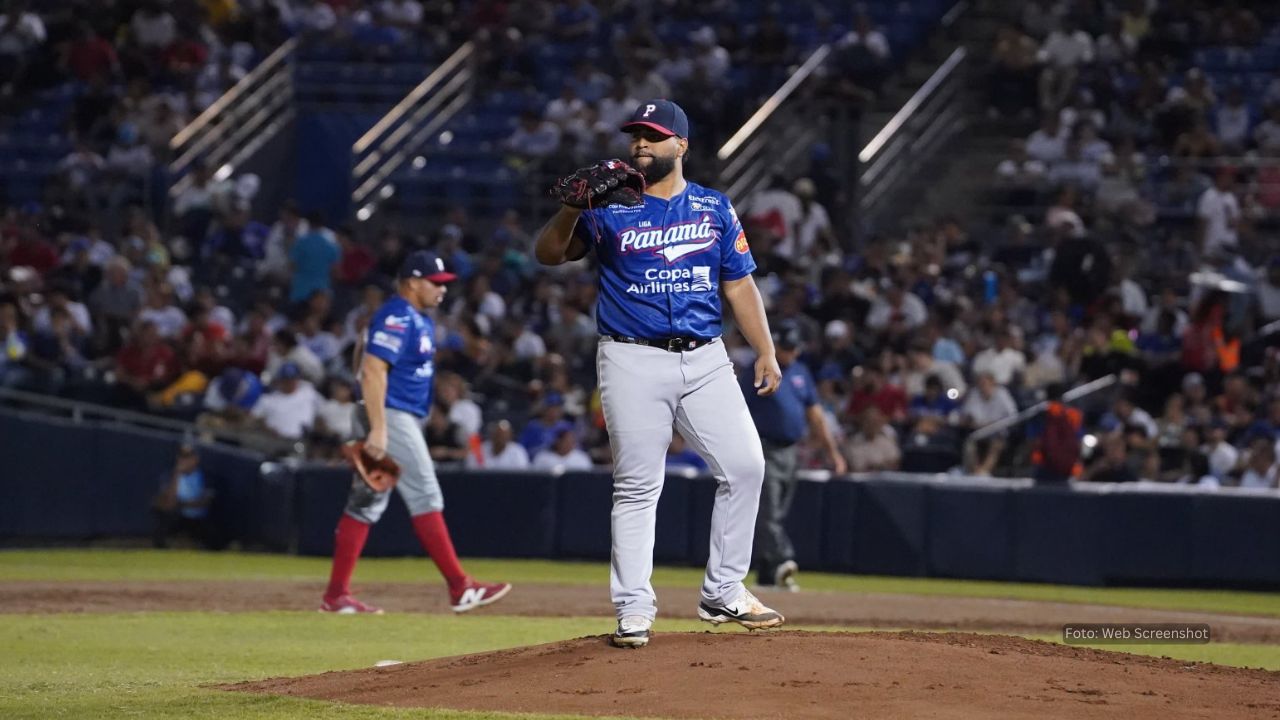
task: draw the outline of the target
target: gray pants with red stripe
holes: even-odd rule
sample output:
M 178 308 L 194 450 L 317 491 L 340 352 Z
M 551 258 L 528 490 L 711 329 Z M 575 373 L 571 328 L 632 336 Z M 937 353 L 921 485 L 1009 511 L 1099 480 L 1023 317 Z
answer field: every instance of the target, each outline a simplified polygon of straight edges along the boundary
M 602 403 L 613 453 L 614 477 L 612 524 L 611 594 L 618 618 L 629 616 L 656 617 L 656 597 L 651 584 L 657 503 L 665 477 L 665 461 L 674 423 L 688 443 L 706 460 L 718 482 L 711 522 L 709 557 L 701 593 L 703 601 L 719 607 L 735 602 L 744 590 L 742 581 L 751 567 L 752 545 L 764 471 L 762 446 L 722 341 L 681 353 L 602 338 L 598 347 L 597 364 Z

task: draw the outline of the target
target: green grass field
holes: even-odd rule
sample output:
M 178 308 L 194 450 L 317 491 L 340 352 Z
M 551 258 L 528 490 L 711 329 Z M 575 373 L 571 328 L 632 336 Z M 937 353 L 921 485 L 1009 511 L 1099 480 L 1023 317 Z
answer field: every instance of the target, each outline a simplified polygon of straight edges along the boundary
M 468 617 L 410 614 L 370 617 L 336 617 L 307 613 L 168 613 L 0 616 L 0 718 L 178 718 L 261 719 L 388 718 L 469 719 L 517 716 L 423 710 L 394 710 L 235 694 L 206 688 L 208 684 L 367 667 L 383 659 L 410 661 L 540 643 L 606 632 L 599 618 L 518 618 L 495 615 Z M 0 583 L 19 580 L 315 580 L 327 573 L 327 560 L 264 555 L 134 551 L 0 551 Z M 806 587 L 811 589 L 1089 602 L 1155 608 L 1280 615 L 1280 595 L 1259 593 L 1080 588 L 1036 585 L 805 574 Z M 559 582 L 602 583 L 608 575 L 602 564 L 469 560 L 467 566 L 479 575 L 506 577 L 517 583 Z M 1217 644 L 1203 645 L 1107 648 L 1280 670 L 1280 646 Z M 424 570 L 422 560 L 367 560 L 361 563 L 357 580 L 365 582 L 421 582 Z M 654 579 L 660 585 L 696 583 L 700 572 L 692 569 L 660 569 Z M 697 622 L 662 620 L 661 631 L 704 629 Z

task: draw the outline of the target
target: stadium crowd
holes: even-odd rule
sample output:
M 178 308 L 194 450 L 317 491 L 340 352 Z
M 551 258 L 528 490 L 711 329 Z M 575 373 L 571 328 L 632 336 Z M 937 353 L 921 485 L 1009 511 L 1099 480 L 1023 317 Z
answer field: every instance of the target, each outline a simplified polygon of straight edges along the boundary
M 1165 32 L 1171 21 L 1139 1 L 1085 15 L 1030 4 L 1019 25 L 1004 29 L 993 50 L 990 77 L 999 115 L 1042 114 L 1043 126 L 999 172 L 1013 206 L 1034 209 L 1051 197 L 1041 223 L 1029 211 L 992 230 L 950 218 L 919 222 L 855 245 L 822 202 L 823 178 L 778 178 L 768 189 L 738 201 L 773 324 L 799 327 L 824 410 L 852 471 L 905 470 L 1006 474 L 1276 487 L 1280 430 L 1280 356 L 1257 331 L 1280 318 L 1280 270 L 1272 230 L 1226 171 L 1209 187 L 1176 162 L 1166 182 L 1152 182 L 1148 156 L 1214 158 L 1235 93 L 1218 106 L 1203 79 L 1185 71 L 1177 88 L 1157 88 L 1145 68 L 1186 65 Z M 493 222 L 476 221 L 458 206 L 429 231 L 339 226 L 287 204 L 275 218 L 253 218 L 251 182 L 215 179 L 206 167 L 175 201 L 164 232 L 121 178 L 161 158 L 174 131 L 288 31 L 326 32 L 364 11 L 395 31 L 428 32 L 430 7 L 414 1 L 253 3 L 209 0 L 198 14 L 148 2 L 127 17 L 84 15 L 83 52 L 115 60 L 81 80 L 91 89 L 77 100 L 76 151 L 48 202 L 3 207 L 0 239 L 0 385 L 191 419 L 203 427 L 276 440 L 309 457 L 327 458 L 348 432 L 356 389 L 350 363 L 367 318 L 388 293 L 401 258 L 417 246 L 433 247 L 460 277 L 439 314 L 437 396 L 424 429 L 436 461 L 499 468 L 584 468 L 611 460 L 594 377 L 594 275 L 589 261 L 543 269 L 531 259 L 531 233 L 539 219 L 510 212 Z M 1082 383 L 1115 375 L 1120 382 L 1105 406 L 1055 414 L 972 443 L 967 434 Z M 590 117 L 581 87 L 571 86 L 546 112 L 574 124 Z M 38 82 L 34 50 L 0 55 L 23 72 L 3 102 L 21 103 L 23 85 Z M 0 49 L 15 35 L 34 38 L 32 14 L 19 2 L 0 24 Z M 1190 226 L 1166 211 L 1160 193 L 1187 190 Z M 1227 139 L 1266 153 L 1263 122 Z M 670 451 L 671 465 L 705 469 L 677 436 Z M 736 364 L 750 367 L 750 348 L 730 329 L 724 339 Z M 1245 46 L 1264 26 L 1239 14 L 1236 41 Z M 1202 103 L 1172 126 L 1152 113 Z M 624 103 L 635 88 L 619 81 L 598 94 Z M 823 467 L 824 449 L 806 444 L 804 467 Z M 497 3 L 477 3 L 471 20 L 484 23 Z M 199 17 L 199 33 L 160 30 Z M 553 8 L 567 13 L 590 5 L 567 1 Z M 1143 138 L 1123 129 L 1161 128 Z M 721 34 L 703 48 L 714 59 Z M 64 33 L 57 48 L 80 48 Z

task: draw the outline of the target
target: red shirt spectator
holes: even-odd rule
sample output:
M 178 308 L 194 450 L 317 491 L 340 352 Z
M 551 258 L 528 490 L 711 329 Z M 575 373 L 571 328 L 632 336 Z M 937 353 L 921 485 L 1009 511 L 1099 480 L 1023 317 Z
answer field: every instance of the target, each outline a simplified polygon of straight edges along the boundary
M 52 244 L 41 237 L 29 232 L 20 232 L 17 241 L 11 250 L 8 257 L 8 265 L 13 267 L 24 266 L 29 266 L 42 276 L 56 268 L 59 263 L 59 258 L 56 250 Z
M 904 390 L 886 381 L 881 371 L 869 368 L 864 368 L 864 381 L 852 392 L 846 411 L 847 417 L 858 418 L 868 406 L 875 406 L 891 422 L 900 422 L 907 417 L 908 400 Z
M 377 259 L 371 250 L 366 246 L 355 241 L 349 228 L 345 227 L 339 230 L 337 234 L 342 252 L 335 278 L 339 283 L 349 285 L 356 285 L 361 283 L 377 263 Z
M 177 376 L 179 369 L 176 355 L 173 350 L 161 340 L 155 325 L 149 322 L 143 322 L 138 327 L 134 337 L 117 353 L 116 366 L 121 381 L 139 391 L 143 391 L 160 388 Z
M 112 44 L 92 30 L 87 24 L 80 29 L 80 36 L 69 45 L 66 57 L 66 67 L 77 79 L 87 83 L 97 78 L 110 79 L 118 63 L 118 57 Z
M 203 44 L 188 38 L 179 38 L 165 48 L 161 55 L 161 62 L 171 73 L 184 75 L 193 74 L 203 68 L 208 58 L 208 50 Z

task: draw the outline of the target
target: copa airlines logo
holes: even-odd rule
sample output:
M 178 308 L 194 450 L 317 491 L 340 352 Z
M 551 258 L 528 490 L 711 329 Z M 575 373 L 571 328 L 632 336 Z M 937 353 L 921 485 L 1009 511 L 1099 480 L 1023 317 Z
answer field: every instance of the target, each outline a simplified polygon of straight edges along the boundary
M 627 288 L 627 293 L 640 294 L 706 292 L 714 291 L 710 275 L 711 266 L 694 266 L 690 267 L 664 268 L 649 268 L 644 272 L 645 283 L 630 283 Z
M 622 254 L 651 250 L 671 262 L 709 248 L 717 242 L 718 234 L 712 226 L 712 216 L 706 213 L 701 219 L 659 228 L 628 228 L 621 231 L 618 235 L 620 243 L 619 250 Z

